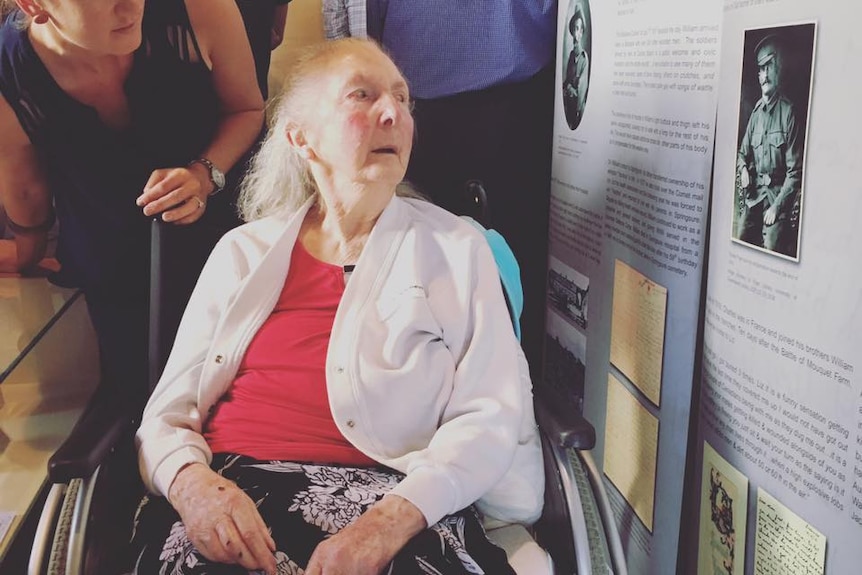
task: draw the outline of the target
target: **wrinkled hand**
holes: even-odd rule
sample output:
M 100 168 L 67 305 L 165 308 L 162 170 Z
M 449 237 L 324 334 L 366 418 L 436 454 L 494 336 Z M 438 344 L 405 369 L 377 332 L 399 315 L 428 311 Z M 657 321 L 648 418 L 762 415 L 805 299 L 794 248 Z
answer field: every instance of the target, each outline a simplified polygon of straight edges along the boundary
M 764 212 L 763 219 L 764 225 L 769 226 L 773 225 L 777 218 L 777 205 L 773 204 Z
M 136 204 L 143 208 L 143 213 L 147 216 L 151 216 L 161 213 L 164 221 L 179 224 L 189 224 L 198 220 L 204 213 L 208 196 L 208 192 L 199 176 L 194 173 L 191 168 L 169 168 L 155 170 L 148 180 L 141 195 L 136 199 Z
M 411 502 L 394 495 L 388 495 L 369 509 L 353 523 L 332 537 L 319 544 L 310 558 L 305 575 L 379 575 L 406 543 L 416 534 L 426 527 L 424 516 Z
M 238 564 L 249 570 L 262 569 L 268 574 L 276 574 L 275 544 L 253 501 L 234 483 L 222 477 L 203 464 L 195 463 L 184 468 L 178 473 L 169 490 L 169 500 L 181 517 L 188 536 L 199 552 L 212 561 L 231 564 Z

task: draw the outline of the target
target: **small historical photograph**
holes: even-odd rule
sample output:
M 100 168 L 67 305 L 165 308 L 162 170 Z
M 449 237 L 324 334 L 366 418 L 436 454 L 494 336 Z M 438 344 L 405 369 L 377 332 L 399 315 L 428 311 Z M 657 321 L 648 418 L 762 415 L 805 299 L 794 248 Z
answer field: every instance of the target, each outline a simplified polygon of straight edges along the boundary
M 554 311 L 550 311 L 547 315 L 543 383 L 552 393 L 554 398 L 572 409 L 582 412 L 584 398 L 586 349 L 587 337 Z
M 734 241 L 783 258 L 798 261 L 803 215 L 805 150 L 815 50 L 816 25 L 812 22 L 792 25 L 745 30 L 744 38 L 736 163 L 732 237 Z
M 562 33 L 563 64 L 562 77 L 562 96 L 563 108 L 567 124 L 571 130 L 575 130 L 581 122 L 586 104 L 588 95 L 591 54 L 591 20 L 588 0 L 569 0 L 568 7 Z
M 547 288 L 548 294 L 548 306 L 561 314 L 582 329 L 586 330 L 588 319 L 588 302 L 589 278 L 563 263 L 550 255 L 549 259 Z

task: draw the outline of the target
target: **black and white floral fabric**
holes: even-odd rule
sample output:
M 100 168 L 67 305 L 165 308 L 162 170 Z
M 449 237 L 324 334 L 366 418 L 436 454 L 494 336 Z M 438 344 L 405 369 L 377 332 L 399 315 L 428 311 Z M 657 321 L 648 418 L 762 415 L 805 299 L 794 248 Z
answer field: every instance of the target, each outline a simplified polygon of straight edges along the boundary
M 286 462 L 265 462 L 238 455 L 216 454 L 212 466 L 218 473 L 235 482 L 255 501 L 264 520 L 270 528 L 277 547 L 276 556 L 279 575 L 303 575 L 305 566 L 317 545 L 353 522 L 368 508 L 396 486 L 403 476 L 389 469 L 317 465 Z M 383 573 L 387 575 L 461 575 L 466 574 L 515 575 L 506 561 L 504 552 L 487 540 L 476 513 L 470 508 L 445 518 L 413 538 L 402 550 Z M 188 538 L 184 526 L 176 513 L 164 498 L 144 497 L 136 517 L 132 543 L 136 575 L 235 575 L 252 573 L 238 566 L 213 563 L 198 553 Z

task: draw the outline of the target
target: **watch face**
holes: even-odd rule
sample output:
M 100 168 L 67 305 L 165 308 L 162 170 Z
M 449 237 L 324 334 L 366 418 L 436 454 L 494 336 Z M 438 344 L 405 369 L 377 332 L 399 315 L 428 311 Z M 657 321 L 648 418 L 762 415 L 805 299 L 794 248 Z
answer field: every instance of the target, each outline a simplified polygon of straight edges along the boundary
M 225 185 L 225 175 L 218 168 L 212 167 L 211 173 L 212 179 L 217 189 L 222 189 Z

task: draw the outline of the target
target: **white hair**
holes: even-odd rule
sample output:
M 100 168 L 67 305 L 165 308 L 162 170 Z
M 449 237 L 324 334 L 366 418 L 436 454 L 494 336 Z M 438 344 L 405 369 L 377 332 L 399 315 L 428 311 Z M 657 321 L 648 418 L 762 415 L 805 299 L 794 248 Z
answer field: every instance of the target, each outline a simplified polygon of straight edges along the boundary
M 238 210 L 244 221 L 251 221 L 282 212 L 294 212 L 309 198 L 317 193 L 317 187 L 312 176 L 307 162 L 287 140 L 287 131 L 292 119 L 290 102 L 284 98 L 277 103 L 272 123 L 260 148 L 255 155 L 243 180 L 238 201 Z
M 266 136 L 259 150 L 255 155 L 241 185 L 238 207 L 241 216 L 246 222 L 281 213 L 290 214 L 297 211 L 310 197 L 317 195 L 319 191 L 307 161 L 287 139 L 288 129 L 306 126 L 319 96 L 320 79 L 333 59 L 351 52 L 360 47 L 372 47 L 385 55 L 385 51 L 373 40 L 354 38 L 346 38 L 333 41 L 327 41 L 307 47 L 297 59 L 288 76 L 282 95 L 275 101 L 272 120 Z M 405 181 L 395 188 L 399 196 L 427 199 Z
M 307 161 L 287 139 L 287 131 L 292 128 L 306 126 L 313 113 L 314 106 L 319 95 L 320 79 L 333 59 L 351 52 L 362 46 L 382 50 L 374 41 L 355 38 L 347 38 L 339 40 L 322 42 L 306 48 L 297 59 L 288 76 L 281 96 L 275 105 L 271 125 L 261 146 L 252 161 L 241 187 L 238 206 L 241 217 L 247 222 L 283 212 L 290 213 L 295 212 L 311 197 L 319 192 Z

